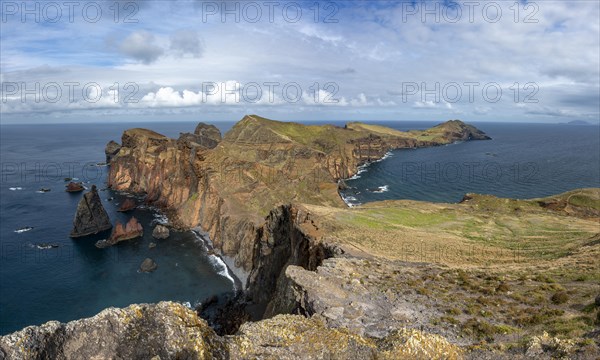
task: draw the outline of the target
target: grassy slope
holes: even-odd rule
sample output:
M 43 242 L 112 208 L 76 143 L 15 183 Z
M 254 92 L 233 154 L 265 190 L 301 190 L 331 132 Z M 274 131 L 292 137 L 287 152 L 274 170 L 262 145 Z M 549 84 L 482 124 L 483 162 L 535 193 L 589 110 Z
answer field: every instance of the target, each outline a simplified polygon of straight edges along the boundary
M 447 250 L 448 256 L 443 256 L 440 262 L 457 265 L 476 264 L 481 265 L 489 261 L 486 257 L 466 259 L 456 251 L 480 248 L 492 252 L 494 263 L 506 261 L 512 263 L 516 257 L 523 260 L 552 260 L 571 254 L 600 232 L 599 218 L 582 218 L 568 215 L 561 211 L 553 211 L 538 205 L 541 199 L 525 200 L 505 199 L 487 195 L 473 195 L 473 200 L 459 204 L 443 204 L 404 200 L 376 202 L 349 209 L 332 209 L 314 206 L 309 207 L 323 218 L 324 224 L 331 226 L 331 236 L 369 252 L 392 259 L 408 259 L 411 255 L 407 248 L 419 248 Z M 552 199 L 570 198 L 572 202 L 585 204 L 592 208 L 597 208 L 600 201 L 600 189 L 582 189 L 547 198 Z M 414 250 L 415 256 L 422 254 Z
M 572 206 L 578 205 L 597 210 L 600 203 L 600 188 L 576 190 L 542 199 L 522 200 L 503 199 L 487 195 L 471 195 L 472 199 L 462 204 L 440 204 L 412 201 L 388 201 L 372 203 L 349 209 L 338 209 L 316 206 L 307 206 L 318 217 L 327 241 L 341 244 L 348 252 L 363 256 L 374 256 L 387 264 L 390 273 L 404 274 L 388 284 L 390 276 L 377 277 L 382 290 L 397 289 L 399 293 L 414 290 L 417 301 L 445 314 L 433 316 L 430 320 L 433 325 L 451 332 L 459 331 L 460 336 L 473 340 L 482 340 L 482 346 L 470 347 L 501 350 L 522 346 L 534 336 L 547 331 L 553 336 L 571 339 L 582 352 L 592 344 L 584 338 L 595 326 L 598 309 L 594 308 L 594 297 L 600 293 L 600 214 L 588 218 L 567 210 L 544 208 L 539 202 L 566 201 Z M 430 264 L 412 274 L 403 265 L 394 265 L 398 260 Z

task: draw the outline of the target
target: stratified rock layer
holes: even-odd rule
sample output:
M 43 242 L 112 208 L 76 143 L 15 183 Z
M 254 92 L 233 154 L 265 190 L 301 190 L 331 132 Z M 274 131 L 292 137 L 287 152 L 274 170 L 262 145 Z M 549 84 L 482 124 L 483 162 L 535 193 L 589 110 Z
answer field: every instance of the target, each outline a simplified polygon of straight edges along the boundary
M 119 242 L 133 239 L 139 237 L 143 236 L 143 226 L 139 223 L 135 217 L 132 217 L 127 223 L 126 225 L 121 224 L 118 220 L 116 224 L 109 239 L 105 240 L 101 240 L 96 243 L 96 247 L 100 248 L 104 248 L 115 244 Z
M 129 129 L 123 133 L 121 149 L 111 162 L 109 184 L 113 189 L 147 194 L 147 201 L 165 210 L 176 226 L 187 228 L 199 226 L 208 233 L 215 249 L 222 254 L 233 257 L 237 266 L 251 272 L 257 259 L 256 245 L 267 231 L 263 229 L 266 215 L 277 205 L 295 202 L 341 207 L 346 207 L 338 193 L 338 181 L 353 175 L 362 164 L 379 159 L 392 149 L 441 145 L 463 140 L 488 138 L 476 129 L 459 121 L 452 121 L 422 132 L 403 132 L 383 127 L 351 122 L 344 128 L 333 126 L 312 126 L 274 121 L 249 114 L 235 125 L 213 149 L 207 143 L 193 138 L 199 136 L 219 140 L 218 129 L 201 123 L 193 134 L 184 134 L 175 140 L 146 129 Z
M 109 165 L 112 159 L 119 151 L 121 147 L 122 146 L 112 140 L 107 143 L 107 144 L 105 148 L 106 162 Z
M 73 228 L 70 234 L 71 237 L 80 237 L 95 234 L 110 229 L 112 225 L 106 211 L 103 206 L 95 185 L 94 184 L 88 193 L 84 194 L 78 205 L 73 224 Z

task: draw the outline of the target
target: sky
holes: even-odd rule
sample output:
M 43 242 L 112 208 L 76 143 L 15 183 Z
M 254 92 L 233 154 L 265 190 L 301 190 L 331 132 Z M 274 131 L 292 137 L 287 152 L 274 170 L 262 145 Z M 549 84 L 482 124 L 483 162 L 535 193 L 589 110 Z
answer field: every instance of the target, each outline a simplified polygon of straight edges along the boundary
M 145 121 L 183 120 L 198 121 L 235 121 L 250 113 L 281 120 L 439 120 L 458 119 L 474 122 L 495 121 L 552 123 L 582 120 L 597 124 L 600 120 L 600 2 L 595 0 L 571 1 L 309 1 L 33 1 L 1 1 L 0 70 L 0 124 L 23 123 Z

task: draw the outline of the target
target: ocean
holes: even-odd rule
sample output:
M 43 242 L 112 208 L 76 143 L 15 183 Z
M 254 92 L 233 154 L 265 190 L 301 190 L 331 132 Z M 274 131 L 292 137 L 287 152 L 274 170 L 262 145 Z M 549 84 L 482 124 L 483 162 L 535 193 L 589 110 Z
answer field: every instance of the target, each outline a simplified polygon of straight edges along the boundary
M 180 132 L 193 132 L 196 124 L 172 122 L 142 125 L 138 123 L 67 125 L 8 125 L 0 127 L 0 154 L 2 168 L 0 194 L 0 334 L 6 334 L 29 325 L 38 325 L 50 320 L 67 321 L 91 316 L 110 306 L 123 307 L 133 303 L 145 303 L 172 300 L 192 305 L 210 296 L 231 292 L 234 288 L 231 275 L 220 259 L 208 254 L 204 243 L 198 235 L 192 232 L 172 232 L 170 238 L 156 241 L 151 235 L 154 223 L 166 220 L 154 209 L 137 209 L 125 215 L 116 211 L 126 195 L 106 190 L 98 192 L 113 223 L 118 219 L 124 223 L 132 215 L 139 219 L 144 227 L 144 238 L 125 242 L 106 249 L 95 248 L 95 242 L 108 236 L 107 234 L 76 239 L 69 238 L 75 212 L 82 193 L 65 193 L 65 177 L 76 177 L 89 188 L 94 184 L 100 189 L 106 188 L 107 168 L 95 164 L 105 161 L 104 146 L 111 138 L 119 142 L 123 130 L 134 127 L 148 127 L 171 137 L 177 137 Z M 151 273 L 138 273 L 141 262 L 148 257 L 158 264 L 158 269 Z M 39 249 L 38 244 L 55 244 L 57 248 Z M 31 231 L 14 232 L 25 227 L 33 227 Z M 157 246 L 149 250 L 149 242 L 154 242 Z M 49 192 L 38 192 L 42 187 L 49 188 Z
M 76 177 L 88 187 L 94 184 L 100 189 L 106 188 L 107 167 L 96 165 L 104 160 L 104 146 L 111 138 L 119 142 L 123 130 L 133 127 L 146 127 L 171 137 L 177 137 L 180 132 L 192 132 L 196 124 L 190 122 L 124 123 L 49 125 L 0 125 L 0 161 L 2 167 L 0 193 L 0 335 L 31 325 L 38 325 L 50 320 L 66 321 L 92 316 L 106 307 L 171 300 L 192 305 L 210 296 L 230 292 L 240 286 L 221 260 L 208 252 L 203 240 L 194 232 L 173 232 L 168 240 L 152 240 L 151 231 L 154 224 L 167 220 L 153 208 L 136 209 L 130 214 L 117 213 L 118 206 L 127 195 L 103 190 L 100 195 L 112 221 L 125 221 L 132 215 L 139 218 L 145 229 L 143 238 L 118 244 L 106 249 L 97 249 L 93 244 L 107 234 L 78 239 L 68 238 L 77 204 L 82 195 L 64 192 L 65 177 Z M 581 187 L 600 187 L 600 128 L 596 126 L 523 124 L 473 123 L 494 139 L 490 141 L 473 141 L 432 148 L 392 151 L 385 160 L 368 165 L 353 179 L 346 181 L 350 188 L 342 194 L 350 205 L 386 199 L 409 199 L 442 202 L 457 202 L 468 192 L 487 193 L 505 197 L 528 198 L 545 196 Z M 377 122 L 401 130 L 428 128 L 438 123 L 416 122 Z M 158 269 L 150 274 L 137 272 L 141 262 L 149 256 L 158 264 Z M 215 123 L 223 133 L 234 123 Z M 44 248 L 43 244 L 53 244 L 59 247 Z M 42 188 L 51 188 L 50 192 L 38 192 Z M 149 249 L 150 242 L 157 243 L 155 248 Z M 32 226 L 30 231 L 15 231 Z
M 492 194 L 501 197 L 527 199 L 547 196 L 583 187 L 600 187 L 600 127 L 590 125 L 499 123 L 471 123 L 493 138 L 486 141 L 469 141 L 436 147 L 416 149 L 401 149 L 390 152 L 383 161 L 374 162 L 361 168 L 356 176 L 345 182 L 350 188 L 343 192 L 343 197 L 350 206 L 355 206 L 363 203 L 382 200 L 406 199 L 436 202 L 459 202 L 466 193 Z M 402 130 L 429 128 L 438 123 L 410 122 L 396 123 L 390 122 L 379 123 Z

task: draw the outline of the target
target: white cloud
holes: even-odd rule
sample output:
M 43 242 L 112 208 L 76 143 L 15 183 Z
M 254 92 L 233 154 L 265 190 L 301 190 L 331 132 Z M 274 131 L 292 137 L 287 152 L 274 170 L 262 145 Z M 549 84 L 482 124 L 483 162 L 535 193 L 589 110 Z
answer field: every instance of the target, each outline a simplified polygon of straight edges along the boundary
M 501 3 L 504 17 L 496 24 L 482 21 L 480 5 L 474 22 L 462 21 L 457 23 L 422 21 L 420 14 L 403 21 L 402 3 L 389 2 L 377 7 L 354 1 L 337 12 L 338 24 L 326 24 L 309 21 L 293 24 L 276 17 L 274 24 L 265 19 L 256 24 L 215 21 L 203 24 L 201 15 L 183 3 L 173 6 L 166 2 L 148 2 L 135 16 L 141 20 L 137 24 L 76 22 L 55 25 L 17 22 L 2 27 L 2 45 L 1 82 L 99 82 L 104 88 L 119 82 L 119 96 L 126 94 L 123 85 L 131 81 L 139 85 L 139 104 L 120 104 L 118 109 L 155 112 L 210 105 L 222 105 L 221 94 L 203 94 L 203 83 L 235 79 L 241 84 L 256 82 L 262 85 L 262 97 L 255 103 L 242 101 L 245 111 L 255 112 L 252 107 L 264 107 L 284 113 L 310 112 L 316 118 L 337 116 L 344 119 L 349 112 L 368 117 L 421 119 L 431 117 L 432 109 L 441 114 L 464 112 L 466 118 L 493 113 L 495 120 L 517 120 L 523 117 L 549 119 L 565 116 L 598 117 L 600 74 L 599 3 L 581 2 L 538 2 L 537 23 L 523 23 L 525 13 L 521 7 L 521 21 L 515 23 L 511 9 L 513 2 Z M 426 101 L 418 94 L 405 101 L 400 90 L 403 82 L 426 83 L 429 89 L 437 82 L 443 85 L 453 81 L 459 84 L 471 81 L 502 84 L 503 100 L 492 104 L 482 100 L 479 87 L 474 103 L 469 101 L 464 86 L 462 99 L 455 103 Z M 50 111 L 73 108 L 97 110 L 101 107 L 116 109 L 114 104 L 99 102 L 95 105 L 54 103 L 19 104 L 10 101 L 2 104 L 2 112 Z M 520 83 L 522 98 L 526 93 L 522 87 L 528 81 L 539 85 L 537 107 L 514 102 L 511 84 Z M 302 85 L 302 98 L 292 105 L 282 95 L 282 85 L 293 82 Z M 337 83 L 339 90 L 334 94 L 322 86 L 329 82 Z M 281 85 L 271 91 L 262 83 L 277 80 Z M 322 103 L 330 96 L 340 101 L 336 103 Z M 320 88 L 314 101 L 314 83 Z M 312 21 L 310 12 L 304 17 Z M 105 38 L 112 38 L 107 47 Z

